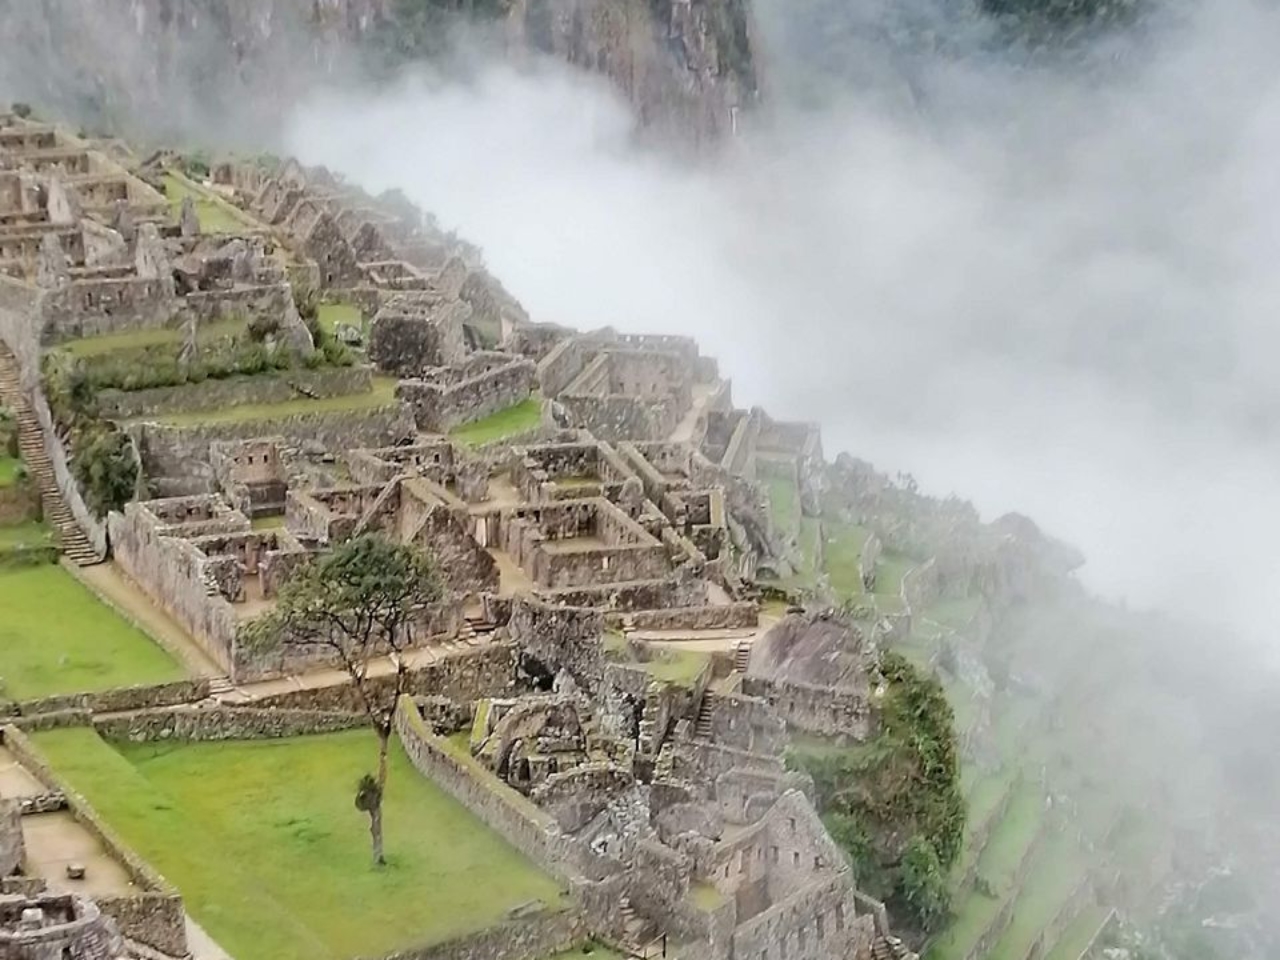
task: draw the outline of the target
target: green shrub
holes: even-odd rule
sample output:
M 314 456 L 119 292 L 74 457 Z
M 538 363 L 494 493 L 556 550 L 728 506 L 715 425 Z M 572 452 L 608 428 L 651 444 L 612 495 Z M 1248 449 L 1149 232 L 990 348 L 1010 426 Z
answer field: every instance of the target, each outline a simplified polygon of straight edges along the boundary
M 913 916 L 925 930 L 934 930 L 947 919 L 950 911 L 950 889 L 946 871 L 933 845 L 921 836 L 916 836 L 909 842 L 902 861 L 899 892 Z
M 132 499 L 138 478 L 138 465 L 127 436 L 103 423 L 99 422 L 79 432 L 74 441 L 73 473 L 88 506 L 100 517 L 112 510 L 119 510 Z

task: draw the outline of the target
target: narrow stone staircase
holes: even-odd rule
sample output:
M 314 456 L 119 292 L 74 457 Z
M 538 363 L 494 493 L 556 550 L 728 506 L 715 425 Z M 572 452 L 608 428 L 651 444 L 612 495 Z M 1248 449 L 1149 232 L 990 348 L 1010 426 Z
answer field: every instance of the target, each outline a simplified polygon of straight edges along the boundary
M 740 673 L 746 674 L 750 662 L 750 658 L 752 647 L 752 641 L 748 640 L 740 640 L 736 646 L 734 652 L 733 668 Z
M 695 725 L 694 733 L 696 738 L 708 740 L 712 737 L 712 725 L 713 695 L 707 692 L 703 697 Z
M 212 677 L 209 683 L 209 696 L 215 698 L 220 698 L 228 695 L 234 692 L 235 687 L 230 678 L 223 674 L 222 676 Z
M 60 549 L 70 560 L 80 566 L 96 565 L 102 560 L 75 519 L 58 488 L 52 464 L 46 451 L 40 425 L 21 387 L 18 363 L 6 345 L 0 344 L 0 402 L 13 412 L 18 430 L 19 453 L 37 487 L 41 500 L 44 519 L 53 529 Z
M 873 945 L 871 956 L 873 960 L 911 960 L 917 956 L 912 953 L 899 938 L 891 936 L 880 936 Z

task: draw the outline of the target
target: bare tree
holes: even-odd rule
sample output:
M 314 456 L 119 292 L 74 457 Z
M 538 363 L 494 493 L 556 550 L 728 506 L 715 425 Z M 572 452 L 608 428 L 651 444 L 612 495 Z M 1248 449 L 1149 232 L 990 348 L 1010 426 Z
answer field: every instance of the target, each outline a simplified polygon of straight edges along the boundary
M 277 605 L 261 626 L 286 645 L 324 648 L 333 653 L 349 675 L 364 711 L 379 740 L 377 775 L 366 774 L 357 785 L 355 807 L 369 816 L 374 864 L 383 866 L 382 804 L 387 778 L 387 764 L 395 706 L 407 686 L 407 668 L 402 655 L 413 643 L 413 627 L 424 608 L 438 601 L 442 594 L 439 577 L 430 559 L 419 550 L 367 533 L 347 541 L 314 562 L 295 571 L 280 589 Z M 393 678 L 389 692 L 379 681 L 389 675 Z M 390 660 L 389 672 L 378 666 L 386 657 Z

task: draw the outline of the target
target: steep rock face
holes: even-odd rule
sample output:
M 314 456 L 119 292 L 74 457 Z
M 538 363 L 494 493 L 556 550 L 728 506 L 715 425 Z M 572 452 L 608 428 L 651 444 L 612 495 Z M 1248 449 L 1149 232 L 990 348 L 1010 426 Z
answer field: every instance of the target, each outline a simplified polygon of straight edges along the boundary
M 37 101 L 89 120 L 121 120 L 149 114 L 147 133 L 162 135 L 179 130 L 195 116 L 212 138 L 261 142 L 279 120 L 281 109 L 320 81 L 437 54 L 447 47 L 450 28 L 464 17 L 489 25 L 489 33 L 514 58 L 530 51 L 544 52 L 609 77 L 630 101 L 643 125 L 698 141 L 713 140 L 733 128 L 737 108 L 754 97 L 755 78 L 745 0 L 93 0 L 0 0 L 0 41 L 7 53 L 0 67 L 0 95 Z
M 688 133 L 700 139 L 714 139 L 734 130 L 738 109 L 755 97 L 756 81 L 746 0 L 512 0 L 506 19 L 513 44 L 553 54 L 577 66 L 607 75 L 626 95 L 645 127 Z

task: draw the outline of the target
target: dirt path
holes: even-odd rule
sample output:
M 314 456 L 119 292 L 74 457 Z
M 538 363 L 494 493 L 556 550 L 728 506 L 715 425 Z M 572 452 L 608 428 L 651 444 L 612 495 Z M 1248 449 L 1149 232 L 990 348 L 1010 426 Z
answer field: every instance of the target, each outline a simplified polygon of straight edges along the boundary
M 225 673 L 199 646 L 181 626 L 156 605 L 146 593 L 123 573 L 114 561 L 83 568 L 64 562 L 63 566 L 107 604 L 154 639 L 181 663 L 193 675 L 199 677 L 217 677 Z

